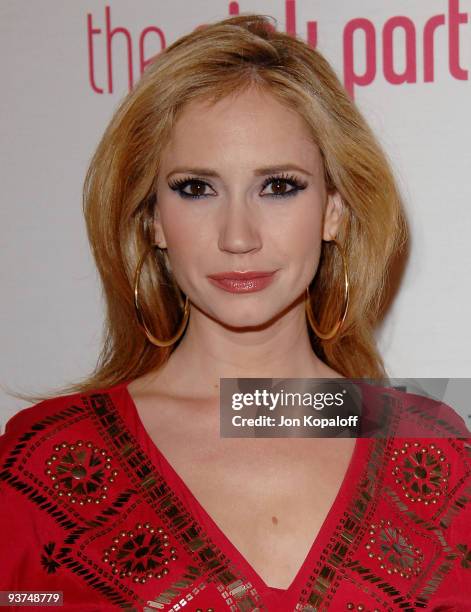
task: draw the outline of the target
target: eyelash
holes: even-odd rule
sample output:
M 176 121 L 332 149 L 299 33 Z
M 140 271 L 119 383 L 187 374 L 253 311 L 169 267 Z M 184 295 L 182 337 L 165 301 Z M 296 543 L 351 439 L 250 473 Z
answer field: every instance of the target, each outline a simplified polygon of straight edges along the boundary
M 284 198 L 294 196 L 298 192 L 304 190 L 307 186 L 307 182 L 302 181 L 293 175 L 281 174 L 283 175 L 270 176 L 265 179 L 262 185 L 262 190 L 271 183 L 277 181 L 290 185 L 293 189 L 283 194 L 269 194 L 263 197 L 280 198 Z M 177 191 L 182 198 L 195 200 L 207 197 L 210 194 L 190 195 L 182 190 L 190 184 L 209 185 L 204 180 L 188 177 L 177 179 L 169 184 L 170 189 Z

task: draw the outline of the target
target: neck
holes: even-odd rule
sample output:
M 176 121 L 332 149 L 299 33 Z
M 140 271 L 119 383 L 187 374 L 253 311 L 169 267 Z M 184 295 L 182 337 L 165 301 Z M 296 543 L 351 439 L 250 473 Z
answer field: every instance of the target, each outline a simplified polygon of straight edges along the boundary
M 219 378 L 309 378 L 336 377 L 341 376 L 318 358 L 311 347 L 303 303 L 300 303 L 269 325 L 252 328 L 227 328 L 192 306 L 190 318 L 184 337 L 167 362 L 159 372 L 159 387 L 179 396 L 198 398 L 211 398 L 219 395 Z

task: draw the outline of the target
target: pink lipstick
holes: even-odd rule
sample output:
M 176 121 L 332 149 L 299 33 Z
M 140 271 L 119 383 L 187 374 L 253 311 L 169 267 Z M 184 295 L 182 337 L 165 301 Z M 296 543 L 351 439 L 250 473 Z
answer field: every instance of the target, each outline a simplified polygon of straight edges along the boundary
M 214 274 L 208 277 L 213 284 L 231 293 L 248 293 L 261 290 L 268 286 L 273 280 L 276 270 L 274 271 L 255 271 L 237 272 L 233 271 Z

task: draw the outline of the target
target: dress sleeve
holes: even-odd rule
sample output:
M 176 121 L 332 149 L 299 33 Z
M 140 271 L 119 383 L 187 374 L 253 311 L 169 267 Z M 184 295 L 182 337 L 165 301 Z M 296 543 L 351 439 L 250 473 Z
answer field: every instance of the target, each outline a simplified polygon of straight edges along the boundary
M 48 525 L 38 517 L 34 501 L 40 501 L 41 490 L 32 484 L 27 484 L 22 477 L 21 466 L 15 459 L 28 450 L 28 440 L 27 423 L 33 407 L 20 410 L 7 421 L 4 434 L 0 438 L 0 590 L 42 590 L 48 588 L 48 581 L 44 571 L 39 571 L 45 558 L 41 553 L 41 542 L 38 536 Z
M 0 590 L 4 591 L 15 590 L 33 590 L 45 588 L 46 585 L 42 583 L 38 584 L 35 578 L 37 572 L 31 551 L 37 551 L 40 547 L 37 537 L 38 526 L 35 521 L 35 517 L 31 515 L 31 509 L 13 489 L 9 488 L 2 481 L 0 488 Z
M 35 568 L 32 562 L 31 550 L 38 550 L 38 542 L 35 536 L 38 527 L 32 514 L 32 508 L 24 499 L 19 491 L 22 487 L 20 479 L 11 469 L 15 456 L 28 444 L 21 432 L 25 417 L 24 412 L 29 409 L 23 409 L 16 413 L 7 421 L 4 434 L 0 438 L 0 590 L 6 591 L 13 590 L 33 590 Z
M 445 403 L 416 395 L 417 401 L 411 403 L 408 407 L 408 412 L 411 417 L 420 418 L 423 424 L 430 423 L 434 431 L 440 432 L 439 436 L 454 438 L 470 438 L 471 434 L 462 416 L 452 407 Z
M 48 429 L 51 423 L 58 421 L 57 409 L 68 409 L 60 404 L 60 400 L 45 400 L 45 401 L 19 411 L 10 418 L 0 439 L 0 591 L 36 591 L 48 593 L 61 592 L 63 597 L 63 609 L 91 612 L 105 611 L 112 608 L 98 595 L 93 596 L 73 571 L 60 571 L 61 565 L 67 563 L 73 568 L 74 561 L 71 557 L 71 546 L 64 538 L 64 530 L 70 534 L 71 515 L 48 494 L 45 482 L 41 477 L 45 469 L 49 450 L 45 451 L 44 446 L 49 447 Z M 5 606 L 2 610 L 18 610 L 17 606 Z M 21 606 L 27 610 L 37 610 L 38 606 Z M 40 443 L 38 437 L 45 438 Z

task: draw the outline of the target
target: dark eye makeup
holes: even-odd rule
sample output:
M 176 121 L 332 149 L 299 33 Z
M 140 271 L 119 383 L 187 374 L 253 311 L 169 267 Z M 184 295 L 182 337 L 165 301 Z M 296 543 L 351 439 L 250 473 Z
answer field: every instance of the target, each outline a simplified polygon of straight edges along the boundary
M 307 182 L 300 179 L 294 175 L 281 174 L 267 177 L 263 182 L 262 186 L 262 190 L 269 185 L 273 183 L 272 190 L 279 190 L 261 197 L 284 198 L 293 196 L 307 187 Z M 198 199 L 207 197 L 211 197 L 211 194 L 204 193 L 205 187 L 210 187 L 206 181 L 192 177 L 183 177 L 175 180 L 169 183 L 170 189 L 177 192 L 182 198 L 191 199 Z M 188 187 L 190 187 L 191 192 L 183 191 Z M 287 186 L 292 187 L 287 191 L 285 190 Z

